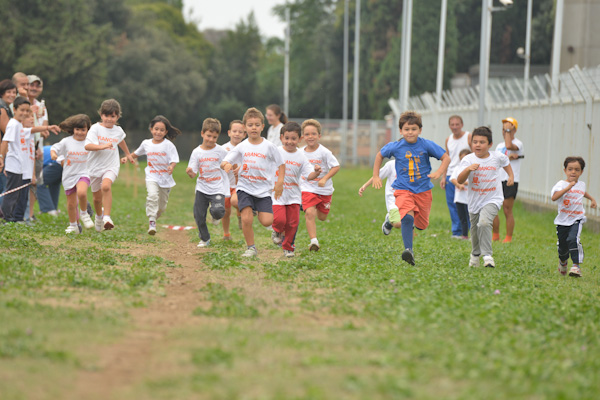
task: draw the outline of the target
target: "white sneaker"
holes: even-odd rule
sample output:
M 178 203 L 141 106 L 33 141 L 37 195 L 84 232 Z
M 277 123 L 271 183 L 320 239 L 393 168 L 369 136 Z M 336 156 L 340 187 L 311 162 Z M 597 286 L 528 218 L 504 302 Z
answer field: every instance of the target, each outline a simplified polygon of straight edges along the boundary
M 154 235 L 156 234 L 156 222 L 154 221 L 150 221 L 149 224 L 148 234 L 153 236 Z
M 53 216 L 53 217 L 57 217 L 59 213 L 58 212 L 57 210 L 50 210 L 52 211 L 48 211 L 47 214 Z
M 582 277 L 582 274 L 579 266 L 575 265 L 573 265 L 570 270 L 569 272 L 569 276 L 574 277 Z
M 286 258 L 290 258 L 295 257 L 295 253 L 294 251 L 284 250 L 283 251 L 284 255 Z
M 106 230 L 110 230 L 114 228 L 115 226 L 110 216 L 105 216 L 103 217 L 104 229 Z
M 72 233 L 79 234 L 82 232 L 82 229 L 80 225 L 74 226 L 70 225 L 66 228 L 65 233 L 68 234 Z
M 249 247 L 251 248 L 247 248 L 245 252 L 242 255 L 242 257 L 250 258 L 251 257 L 256 257 L 257 255 L 257 249 L 254 247 Z
M 85 228 L 88 229 L 90 229 L 94 227 L 94 223 L 91 219 L 87 211 L 80 213 L 80 220 Z
M 101 232 L 104 228 L 104 223 L 103 218 L 97 215 L 95 217 L 95 227 L 96 231 Z
M 564 264 L 559 260 L 558 271 L 559 271 L 561 275 L 565 276 L 567 273 L 567 271 L 568 261 L 565 261 Z
M 317 239 L 312 239 L 309 245 L 309 250 L 312 251 L 319 251 L 320 247 L 319 243 Z
M 486 256 L 488 255 L 484 256 L 483 257 L 484 267 L 488 267 L 493 268 L 495 267 L 495 262 L 492 256 Z
M 273 230 L 271 234 L 271 238 L 273 243 L 276 245 L 280 245 L 282 242 L 281 234 Z
M 390 234 L 393 227 L 389 220 L 389 213 L 388 213 L 385 218 L 385 220 L 382 225 L 382 231 L 384 235 L 388 235 Z
M 480 255 L 476 256 L 477 255 L 470 254 L 470 258 L 469 265 L 471 267 L 479 267 L 480 265 Z
M 207 241 L 200 240 L 200 241 L 197 246 L 199 248 L 205 248 L 210 246 L 210 239 Z

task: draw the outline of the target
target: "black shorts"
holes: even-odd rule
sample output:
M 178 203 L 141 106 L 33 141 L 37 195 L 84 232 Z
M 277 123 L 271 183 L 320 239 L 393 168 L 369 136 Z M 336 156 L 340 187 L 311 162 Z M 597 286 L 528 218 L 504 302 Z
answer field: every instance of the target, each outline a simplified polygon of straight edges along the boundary
M 507 181 L 502 181 L 502 185 L 504 198 L 505 199 L 511 198 L 516 199 L 518 190 L 518 183 L 516 182 L 511 186 L 507 186 Z
M 238 207 L 240 211 L 247 207 L 251 207 L 253 211 L 260 212 L 273 213 L 272 206 L 272 201 L 271 197 L 266 197 L 262 198 L 256 197 L 245 192 L 237 189 L 238 203 Z

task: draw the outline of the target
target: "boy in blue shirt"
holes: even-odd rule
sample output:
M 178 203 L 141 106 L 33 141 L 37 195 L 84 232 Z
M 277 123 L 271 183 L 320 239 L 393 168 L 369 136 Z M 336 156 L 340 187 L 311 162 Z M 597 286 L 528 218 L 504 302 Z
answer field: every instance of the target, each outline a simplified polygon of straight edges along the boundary
M 373 168 L 373 187 L 379 190 L 382 186 L 379 171 L 384 158 L 394 157 L 397 177 L 392 186 L 395 190 L 394 194 L 399 212 L 398 216 L 387 217 L 386 223 L 401 229 L 405 249 L 402 254 L 402 260 L 415 266 L 413 250 L 413 230 L 415 226 L 422 231 L 429 225 L 429 217 L 432 201 L 432 195 L 431 190 L 433 186 L 431 179 L 439 179 L 445 172 L 450 162 L 450 158 L 442 147 L 430 140 L 424 139 L 419 137 L 422 131 L 422 124 L 421 115 L 412 111 L 407 111 L 402 114 L 399 120 L 399 128 L 403 137 L 400 141 L 388 143 L 377 153 Z M 430 156 L 442 161 L 441 165 L 435 172 L 431 173 Z

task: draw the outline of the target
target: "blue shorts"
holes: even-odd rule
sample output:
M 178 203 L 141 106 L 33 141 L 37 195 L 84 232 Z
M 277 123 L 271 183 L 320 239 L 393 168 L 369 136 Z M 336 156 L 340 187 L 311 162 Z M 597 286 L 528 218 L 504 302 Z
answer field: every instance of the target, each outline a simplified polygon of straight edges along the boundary
M 272 201 L 271 197 L 266 197 L 262 198 L 256 197 L 245 192 L 237 189 L 238 203 L 238 208 L 241 212 L 245 207 L 251 207 L 253 211 L 260 212 L 273 213 L 272 206 Z

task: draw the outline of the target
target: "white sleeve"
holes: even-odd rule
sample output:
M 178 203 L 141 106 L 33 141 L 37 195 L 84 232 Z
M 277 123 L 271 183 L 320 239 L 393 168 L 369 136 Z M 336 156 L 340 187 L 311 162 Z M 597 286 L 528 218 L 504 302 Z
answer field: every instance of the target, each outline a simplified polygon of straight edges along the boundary
M 99 144 L 97 128 L 95 123 L 90 129 L 87 134 L 85 142 L 86 146 L 88 144 L 93 144 L 97 145 Z
M 304 160 L 302 162 L 302 166 L 300 170 L 300 174 L 305 180 L 313 171 L 314 173 L 314 167 L 304 156 Z
M 508 157 L 508 156 L 505 155 L 501 153 L 499 153 L 500 157 L 499 158 L 500 162 L 500 166 L 503 168 L 509 165 L 510 165 L 510 161 Z
M 242 159 L 240 150 L 241 144 L 240 144 L 227 153 L 223 160 L 233 165 L 235 164 L 239 164 L 240 163 Z
M 462 172 L 462 169 L 458 168 L 454 168 L 454 169 L 449 179 L 450 179 L 450 181 L 454 179 L 457 179 L 460 172 Z
M 174 163 L 179 163 L 180 161 L 177 149 L 173 143 L 169 142 L 168 150 L 169 164 Z
M 145 147 L 146 141 L 143 141 L 140 145 L 133 153 L 134 154 L 139 157 L 142 156 L 146 155 L 146 149 Z
M 328 150 L 326 154 L 326 162 L 329 169 L 336 167 L 340 165 L 337 159 L 333 154 L 332 152 Z
M 395 160 L 390 160 L 380 169 L 379 174 L 380 178 L 383 179 L 388 179 L 393 178 L 396 171 L 395 170 Z
M 192 152 L 188 164 L 188 168 L 191 168 L 194 173 L 197 174 L 199 170 L 198 169 L 198 153 L 196 149 Z
M 561 180 L 554 185 L 551 191 L 551 196 L 552 196 L 557 192 L 565 188 L 566 187 L 565 184 L 566 182 Z
M 271 157 L 277 168 L 283 164 L 285 164 L 285 162 L 281 153 L 274 145 L 273 146 L 269 146 Z
M 51 147 L 51 151 L 53 151 L 58 155 L 56 156 L 60 156 L 64 155 L 62 153 L 65 146 L 65 143 L 63 143 L 65 139 L 64 139 L 59 142 L 52 145 Z

